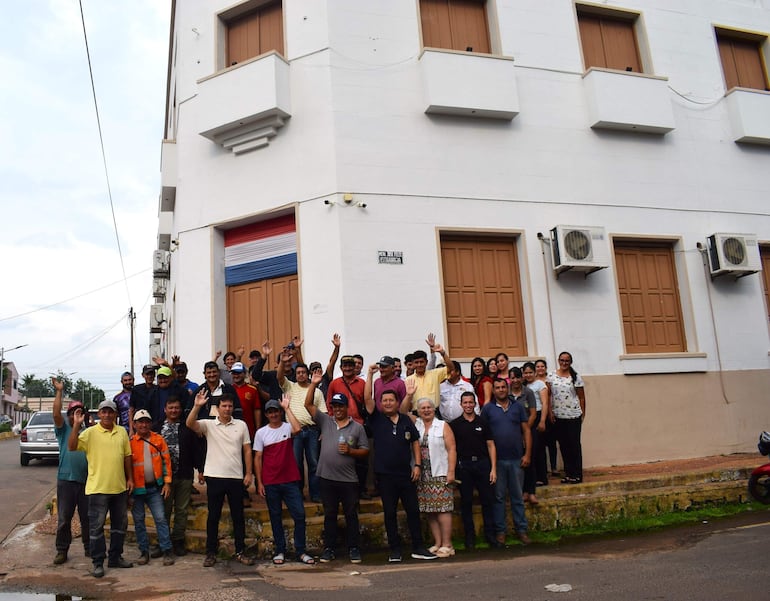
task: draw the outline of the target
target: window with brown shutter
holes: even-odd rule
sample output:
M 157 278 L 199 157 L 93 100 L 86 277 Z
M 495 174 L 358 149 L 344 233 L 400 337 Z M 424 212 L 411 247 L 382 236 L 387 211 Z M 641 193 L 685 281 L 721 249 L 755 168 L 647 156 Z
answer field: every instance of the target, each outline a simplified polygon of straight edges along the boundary
M 615 242 L 614 249 L 626 353 L 686 352 L 684 327 L 676 274 L 673 250 L 670 244 Z
M 441 236 L 441 251 L 449 352 L 452 357 L 469 358 L 480 356 L 487 357 L 501 351 L 513 356 L 523 356 L 527 354 L 526 332 L 523 320 L 523 308 L 515 238 L 478 238 Z
M 260 55 L 274 50 L 280 53 L 284 53 L 282 9 L 282 2 L 271 2 L 239 16 L 226 20 L 226 66 L 231 66 Z
M 627 18 L 615 14 L 605 14 L 578 6 L 577 13 L 580 36 L 582 46 L 585 68 L 598 67 L 641 73 L 643 70 L 636 37 L 635 26 L 636 15 L 630 12 Z
M 717 29 L 716 34 L 718 47 L 727 90 L 736 87 L 742 87 L 763 90 L 768 90 L 768 79 L 761 46 L 766 39 L 756 35 Z
M 489 31 L 486 10 L 486 0 L 420 0 L 420 13 L 423 41 L 423 46 L 428 47 L 485 53 L 490 53 Z
M 762 245 L 764 246 L 760 246 L 760 254 L 762 266 L 762 276 L 766 306 L 766 308 L 768 315 L 768 319 L 770 322 L 770 246 Z

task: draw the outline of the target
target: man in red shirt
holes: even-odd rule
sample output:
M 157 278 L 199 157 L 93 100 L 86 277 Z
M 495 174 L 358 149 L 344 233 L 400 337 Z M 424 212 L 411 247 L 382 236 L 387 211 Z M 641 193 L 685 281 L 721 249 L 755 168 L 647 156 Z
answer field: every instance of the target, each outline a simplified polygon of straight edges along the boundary
M 257 388 L 250 384 L 246 383 L 246 368 L 241 362 L 235 362 L 230 369 L 232 376 L 232 385 L 238 396 L 243 412 L 243 420 L 246 424 L 248 428 L 250 440 L 254 441 L 254 436 L 258 428 L 261 427 L 261 405 Z M 250 496 L 246 487 L 244 487 L 244 506 L 247 507 L 251 505 Z
M 355 358 L 351 355 L 341 356 L 340 363 L 342 376 L 333 380 L 328 387 L 326 400 L 328 413 L 332 415 L 331 400 L 336 393 L 343 393 L 348 400 L 348 416 L 363 426 L 366 413 L 364 406 L 364 393 L 365 381 L 356 375 Z M 372 499 L 367 490 L 368 458 L 356 459 L 356 471 L 359 482 L 359 496 L 363 499 Z

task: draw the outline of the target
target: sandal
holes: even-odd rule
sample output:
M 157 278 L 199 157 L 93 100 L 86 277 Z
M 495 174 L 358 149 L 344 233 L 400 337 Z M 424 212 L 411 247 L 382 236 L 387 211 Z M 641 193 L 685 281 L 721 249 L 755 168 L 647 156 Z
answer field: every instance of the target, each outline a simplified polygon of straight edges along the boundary
M 235 555 L 236 562 L 237 561 L 242 564 L 245 565 L 249 566 L 254 565 L 254 559 L 245 555 L 245 553 L 239 553 Z
M 273 557 L 272 561 L 274 565 L 283 565 L 285 562 L 285 557 L 283 553 L 278 553 Z
M 440 558 L 446 558 L 455 555 L 455 551 L 453 547 L 443 546 L 437 549 L 436 554 Z
M 299 556 L 298 561 L 306 565 L 311 565 L 315 564 L 315 562 L 314 558 L 309 555 L 305 553 L 303 553 L 303 554 Z

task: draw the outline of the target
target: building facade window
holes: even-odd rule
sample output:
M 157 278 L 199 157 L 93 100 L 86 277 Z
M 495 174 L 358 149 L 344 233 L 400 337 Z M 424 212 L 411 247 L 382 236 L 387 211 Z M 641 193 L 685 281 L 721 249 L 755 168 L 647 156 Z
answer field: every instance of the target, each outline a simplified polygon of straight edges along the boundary
M 586 71 L 592 67 L 605 68 L 631 72 L 642 73 L 643 69 L 635 27 L 637 18 L 636 13 L 629 13 L 625 14 L 616 12 L 609 13 L 599 12 L 600 10 L 577 5 L 577 17 L 585 67 Z
M 491 49 L 488 22 L 485 0 L 420 0 L 420 14 L 424 47 L 429 47 L 471 52 L 490 53 Z
M 271 51 L 284 52 L 283 20 L 282 15 L 282 2 L 262 4 L 256 8 L 238 16 L 224 19 L 226 34 L 226 45 L 225 66 L 232 66 L 249 59 Z
M 670 243 L 624 242 L 615 241 L 614 251 L 626 353 L 658 353 L 687 351 L 684 328 L 673 250 Z
M 764 56 L 762 52 L 762 46 L 768 39 L 764 36 L 721 29 L 716 29 L 716 37 L 726 86 L 728 90 L 735 87 L 741 87 L 762 90 L 768 90 L 768 79 Z
M 523 307 L 516 244 L 515 238 L 475 238 L 451 236 L 441 236 L 441 249 L 443 281 L 449 352 L 451 356 L 468 359 L 478 356 L 488 357 L 502 351 L 512 356 L 525 356 L 527 352 L 526 332 L 523 317 Z
M 760 248 L 760 255 L 762 267 L 762 278 L 766 310 L 768 314 L 768 321 L 770 321 L 770 245 L 762 245 Z

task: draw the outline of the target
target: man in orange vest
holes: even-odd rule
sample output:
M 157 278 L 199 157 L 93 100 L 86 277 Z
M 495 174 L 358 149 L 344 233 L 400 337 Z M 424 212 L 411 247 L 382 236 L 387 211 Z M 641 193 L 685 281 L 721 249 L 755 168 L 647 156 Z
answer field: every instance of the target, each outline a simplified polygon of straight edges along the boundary
M 136 564 L 145 565 L 150 561 L 149 542 L 145 521 L 145 504 L 149 507 L 155 523 L 160 547 L 163 557 L 163 564 L 167 566 L 175 564 L 168 524 L 165 516 L 164 501 L 171 493 L 172 467 L 168 447 L 165 440 L 161 435 L 151 431 L 152 418 L 148 411 L 141 409 L 134 413 L 134 434 L 130 440 L 132 456 L 134 488 L 132 513 L 140 556 Z

